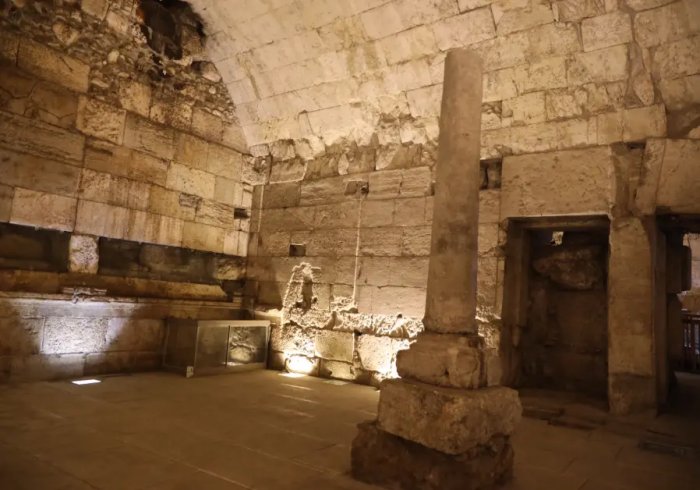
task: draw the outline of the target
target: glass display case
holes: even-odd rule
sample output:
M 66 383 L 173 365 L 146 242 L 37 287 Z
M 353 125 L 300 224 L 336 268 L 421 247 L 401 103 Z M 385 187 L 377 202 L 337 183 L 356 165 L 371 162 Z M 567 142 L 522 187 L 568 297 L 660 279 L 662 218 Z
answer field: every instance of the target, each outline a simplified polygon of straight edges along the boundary
M 172 319 L 168 320 L 163 365 L 165 369 L 180 372 L 187 376 L 216 374 L 262 368 L 266 368 L 270 325 L 269 321 L 258 321 L 227 320 L 205 321 Z

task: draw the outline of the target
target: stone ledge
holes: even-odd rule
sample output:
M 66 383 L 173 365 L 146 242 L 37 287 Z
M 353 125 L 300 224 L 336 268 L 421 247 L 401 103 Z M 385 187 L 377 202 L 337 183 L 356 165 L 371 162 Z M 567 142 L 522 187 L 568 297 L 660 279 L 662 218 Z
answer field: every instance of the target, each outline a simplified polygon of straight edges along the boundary
M 461 454 L 481 444 L 485 444 L 495 435 L 511 435 L 521 417 L 521 405 L 516 391 L 505 387 L 497 387 L 474 390 L 466 390 L 438 387 L 414 381 L 402 379 L 384 381 L 381 386 L 378 416 L 378 425 L 382 430 L 442 452 L 454 455 Z
M 376 422 L 365 422 L 358 425 L 359 432 L 353 442 L 351 454 L 352 468 L 352 477 L 368 483 L 407 490 L 484 490 L 505 482 L 511 478 L 514 454 L 507 436 L 495 436 L 489 439 L 486 444 L 477 446 L 466 452 L 458 455 L 449 455 L 390 434 L 379 429 Z

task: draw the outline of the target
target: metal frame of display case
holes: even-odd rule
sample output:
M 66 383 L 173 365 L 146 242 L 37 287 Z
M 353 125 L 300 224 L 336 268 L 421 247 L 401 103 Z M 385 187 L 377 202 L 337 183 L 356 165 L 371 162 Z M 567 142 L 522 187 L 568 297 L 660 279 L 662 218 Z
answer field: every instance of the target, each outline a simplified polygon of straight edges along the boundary
M 168 319 L 167 324 L 165 346 L 163 353 L 163 365 L 164 369 L 182 374 L 187 377 L 220 374 L 266 368 L 270 333 L 270 322 L 265 320 L 206 320 L 202 321 L 194 320 Z M 252 362 L 243 363 L 232 360 L 230 344 L 233 330 L 243 328 L 260 328 L 265 327 L 263 344 L 260 351 L 263 355 Z M 220 335 L 221 339 L 210 341 L 209 346 L 213 349 L 208 352 L 204 349 L 207 345 L 206 334 L 215 336 Z M 223 329 L 226 329 L 225 341 L 223 335 Z

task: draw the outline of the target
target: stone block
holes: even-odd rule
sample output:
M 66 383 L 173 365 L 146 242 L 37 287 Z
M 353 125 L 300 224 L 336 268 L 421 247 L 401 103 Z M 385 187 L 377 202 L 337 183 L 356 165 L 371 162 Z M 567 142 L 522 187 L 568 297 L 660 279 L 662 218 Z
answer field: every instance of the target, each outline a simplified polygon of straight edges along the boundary
M 266 209 L 260 223 L 261 231 L 266 230 L 285 230 L 294 231 L 309 230 L 313 227 L 315 207 L 300 207 L 298 208 L 276 209 Z
M 6 148 L 28 153 L 54 160 L 76 163 L 82 162 L 85 139 L 82 135 L 72 133 L 60 128 L 38 121 L 10 114 L 3 111 L 0 114 L 0 144 Z
M 165 216 L 159 216 L 160 222 L 158 226 L 158 233 L 156 242 L 166 245 L 177 246 L 181 246 L 184 227 L 184 221 L 179 219 Z
M 427 224 L 426 223 L 425 215 L 426 201 L 427 198 L 423 197 L 415 197 L 417 198 L 401 199 L 397 199 L 395 202 L 394 219 L 394 224 L 398 226 L 419 226 Z
M 419 197 L 431 195 L 433 179 L 431 168 L 425 166 L 410 169 L 402 170 L 401 175 L 401 179 L 400 197 Z
M 149 85 L 130 80 L 120 82 L 118 92 L 119 100 L 121 105 L 125 110 L 136 113 L 146 118 L 150 117 L 149 116 L 151 101 L 151 89 Z
M 605 13 L 605 6 L 602 2 L 586 0 L 559 0 L 555 2 L 558 12 L 560 21 L 565 21 L 569 22 L 576 21 Z
M 323 205 L 317 206 L 314 215 L 314 228 L 347 228 L 355 226 L 358 219 L 359 202 L 349 201 L 348 202 L 336 203 L 328 205 Z
M 50 124 L 69 129 L 75 125 L 78 106 L 78 97 L 72 92 L 47 82 L 38 82 L 32 91 L 28 108 L 25 114 L 30 115 Z
M 389 285 L 420 288 L 422 289 L 426 287 L 427 282 L 429 261 L 427 257 L 396 257 L 390 259 L 391 268 L 388 272 Z M 422 297 L 422 292 L 417 295 Z
M 537 91 L 565 87 L 567 86 L 566 70 L 566 57 L 553 57 L 519 66 L 514 70 L 513 77 L 514 83 L 517 88 L 518 92 L 522 94 Z M 502 99 L 513 97 L 517 94 L 513 93 L 506 97 Z
M 442 84 L 423 87 L 408 92 L 407 97 L 411 115 L 417 118 L 436 116 L 440 113 L 440 103 L 442 95 Z M 382 169 L 378 165 L 377 170 Z
M 632 24 L 629 14 L 619 10 L 617 10 L 607 14 L 585 19 L 581 22 L 582 36 L 584 51 L 592 51 L 613 46 L 630 42 L 632 39 Z
M 76 209 L 76 199 L 68 197 L 47 193 L 33 191 L 28 189 L 16 188 L 14 192 L 10 222 L 18 224 L 67 231 L 72 231 L 75 225 Z
M 198 107 L 195 107 L 192 114 L 192 120 L 191 127 L 193 132 L 209 141 L 216 142 L 222 141 L 224 128 L 224 124 L 221 118 L 205 110 Z
M 157 319 L 148 319 L 126 318 L 108 318 L 105 336 L 105 346 L 103 350 L 108 352 L 113 351 L 141 351 L 160 352 L 164 338 L 165 328 L 163 320 Z
M 158 238 L 161 216 L 143 211 L 133 210 L 129 210 L 129 214 L 126 238 L 131 241 L 140 242 L 154 243 L 158 242 Z
M 157 186 L 152 186 L 149 198 L 149 203 L 148 210 L 155 213 L 176 218 L 190 221 L 194 221 L 196 211 L 200 198 L 196 196 L 173 191 Z
M 264 190 L 262 205 L 264 209 L 293 207 L 299 205 L 301 189 L 301 184 L 297 182 L 289 182 L 287 183 L 280 183 L 267 185 Z
M 18 67 L 38 77 L 52 82 L 75 91 L 84 93 L 88 91 L 90 67 L 81 61 L 61 53 L 25 37 L 20 43 L 17 58 Z
M 270 182 L 272 183 L 287 182 L 293 182 L 302 180 L 306 173 L 306 162 L 299 158 L 295 159 L 273 163 L 271 167 Z
M 75 231 L 81 233 L 120 239 L 124 239 L 127 235 L 129 220 L 129 210 L 126 208 L 84 200 L 78 201 L 77 215 L 75 225 Z
M 406 227 L 402 230 L 400 255 L 405 256 L 427 256 L 430 254 L 431 238 L 431 226 L 421 226 L 419 227 Z
M 185 133 L 177 133 L 176 142 L 176 150 L 174 158 L 176 162 L 187 166 L 193 168 L 201 170 L 207 170 L 207 162 L 209 147 L 209 143 L 201 138 Z
M 13 66 L 16 62 L 19 46 L 19 37 L 16 36 L 8 32 L 2 32 L 0 35 L 0 58 L 10 62 Z
M 182 165 L 173 163 L 168 170 L 166 181 L 166 187 L 192 195 L 209 199 L 214 198 L 215 186 L 215 176 L 209 173 Z
M 173 159 L 175 152 L 175 133 L 172 129 L 157 125 L 147 120 L 133 114 L 127 114 L 124 133 L 124 145 L 130 148 L 141 151 L 168 160 Z
M 14 188 L 0 183 L 0 221 L 9 221 L 11 215 L 12 203 L 14 192 Z
M 485 386 L 486 380 L 486 373 L 483 356 L 483 342 L 480 337 L 429 333 L 420 333 L 417 339 L 408 350 L 400 351 L 397 356 L 397 371 L 401 377 L 439 386 L 468 389 L 476 389 Z
M 242 187 L 239 183 L 234 180 L 223 177 L 216 176 L 215 182 L 214 197 L 215 200 L 231 206 L 240 206 L 242 202 L 242 196 L 243 192 Z
M 610 373 L 608 395 L 610 412 L 615 415 L 628 415 L 633 413 L 648 412 L 655 412 L 657 408 L 656 391 L 656 383 L 653 377 L 619 373 Z
M 301 183 L 300 200 L 300 205 L 306 205 L 325 204 L 347 200 L 348 198 L 345 193 L 347 187 L 346 183 L 351 177 L 331 177 L 312 181 L 305 181 Z
M 689 19 L 689 13 L 684 4 L 686 2 L 674 2 L 660 8 L 646 11 L 636 14 L 634 23 L 635 37 L 635 41 L 645 48 L 649 48 L 679 40 L 690 36 L 691 30 Z
M 505 35 L 517 31 L 527 30 L 540 25 L 552 23 L 554 19 L 551 5 L 535 3 L 524 9 L 510 9 L 503 11 L 494 7 L 494 16 L 497 28 L 497 32 L 499 36 Z
M 511 478 L 514 454 L 506 436 L 494 436 L 488 442 L 462 454 L 453 456 L 393 435 L 381 430 L 375 422 L 366 422 L 358 425 L 359 433 L 353 441 L 351 455 L 353 477 L 363 482 L 388 488 L 397 487 L 409 489 L 434 490 L 478 490 L 501 484 Z
M 186 248 L 223 253 L 225 230 L 222 228 L 199 223 L 185 222 L 183 230 L 182 246 Z
M 38 354 L 40 352 L 42 341 L 44 318 L 31 318 L 9 317 L 7 318 L 0 318 L 0 356 L 14 356 Z
M 399 197 L 403 175 L 402 170 L 387 170 L 389 171 L 375 172 L 370 174 L 368 179 L 369 185 L 369 194 L 367 195 L 367 199 L 390 199 Z
M 575 54 L 568 65 L 568 81 L 569 85 L 579 85 L 589 83 L 604 83 L 628 79 L 628 50 L 627 45 L 620 45 L 585 53 Z
M 403 231 L 401 228 L 364 228 L 360 230 L 360 254 L 364 256 L 400 256 L 402 243 Z
M 477 43 L 497 36 L 490 9 L 486 7 L 478 9 L 474 10 L 456 16 L 448 17 L 432 25 L 433 32 L 435 36 L 436 44 L 441 51 L 445 51 L 449 49 Z
M 424 314 L 425 302 L 425 288 L 416 288 L 397 286 L 376 287 L 372 292 L 372 313 L 392 315 L 400 314 L 409 317 L 422 318 Z
M 122 146 L 118 146 L 99 140 L 89 140 L 85 152 L 85 167 L 94 170 L 159 185 L 165 185 L 166 178 L 169 165 L 167 161 Z
M 366 371 L 372 371 L 387 375 L 391 375 L 396 376 L 396 370 L 395 363 L 397 351 L 407 348 L 409 344 L 407 340 L 363 334 L 358 336 L 356 340 L 356 349 L 359 361 L 359 366 Z
M 351 332 L 339 332 L 328 330 L 317 330 L 315 338 L 315 356 L 326 360 L 352 362 L 355 342 L 355 335 Z
M 646 139 L 652 137 L 661 137 L 666 135 L 666 114 L 664 106 L 660 104 L 652 106 L 625 110 L 622 115 L 622 119 L 623 141 L 637 141 Z
M 92 16 L 96 17 L 101 20 L 105 19 L 107 12 L 109 8 L 109 0 L 82 0 L 80 6 L 83 11 Z
M 520 420 L 522 411 L 517 391 L 504 387 L 498 387 L 470 390 L 438 387 L 414 381 L 403 380 L 388 380 L 382 383 L 378 415 L 378 427 L 389 433 L 445 453 L 455 455 L 467 452 L 477 446 L 486 444 L 495 435 L 507 436 L 512 433 Z
M 41 353 L 52 354 L 85 353 L 102 351 L 105 347 L 105 343 L 108 325 L 108 318 L 81 318 L 59 317 L 50 317 L 45 319 L 44 330 L 44 336 Z
M 653 335 L 654 275 L 653 271 L 654 255 L 652 247 L 654 226 L 649 219 L 631 218 L 619 218 L 613 221 L 610 231 L 610 252 L 608 266 L 608 350 L 609 373 L 623 373 L 646 376 L 651 376 L 654 370 L 653 347 Z
M 282 231 L 280 232 L 261 232 L 259 236 L 258 249 L 258 255 L 263 256 L 288 256 L 291 240 L 291 233 Z
M 550 56 L 569 55 L 581 51 L 581 45 L 579 39 L 578 30 L 576 25 L 572 23 L 564 23 L 558 22 L 540 26 L 529 30 L 526 34 L 526 41 L 520 50 L 527 49 L 529 56 L 545 58 Z
M 505 157 L 503 165 L 501 196 L 501 220 L 521 216 L 538 216 L 572 214 L 606 214 L 610 206 L 611 186 L 609 174 L 612 164 L 609 150 L 606 146 L 588 149 L 564 151 L 544 154 Z M 570 199 L 572 195 L 580 196 L 575 200 Z
M 354 381 L 356 377 L 352 363 L 320 359 L 319 374 L 322 378 L 323 377 L 348 381 Z
M 240 181 L 242 177 L 243 156 L 237 151 L 213 143 L 209 145 L 207 156 L 207 171 L 219 176 Z
M 158 123 L 175 128 L 182 131 L 190 131 L 191 127 L 192 114 L 193 110 L 191 102 L 184 98 L 174 101 L 171 99 L 162 100 L 154 97 L 150 110 L 149 118 Z
M 482 190 L 479 194 L 479 223 L 498 223 L 500 219 L 500 212 L 501 190 Z
M 655 79 L 665 78 L 670 79 L 697 74 L 700 70 L 700 36 L 695 36 L 658 46 L 653 52 L 652 57 L 652 74 Z
M 545 121 L 545 96 L 544 92 L 535 92 L 503 101 L 502 108 L 502 116 L 510 118 L 513 125 L 521 125 L 538 123 Z
M 694 104 L 700 104 L 700 75 L 692 75 L 692 76 L 669 80 L 664 79 L 660 80 L 658 84 L 663 100 L 670 111 L 679 111 Z
M 689 214 L 697 214 L 700 210 L 700 204 L 697 191 L 700 187 L 700 176 L 688 162 L 700 162 L 700 141 L 690 139 L 672 140 L 665 141 L 665 149 L 658 182 L 656 207 L 666 212 Z
M 234 207 L 229 205 L 214 201 L 204 199 L 199 202 L 195 217 L 196 222 L 207 224 L 224 228 L 231 228 L 234 224 Z
M 72 234 L 69 241 L 69 271 L 77 273 L 94 274 L 98 273 L 99 258 L 98 245 L 98 241 L 97 237 L 86 235 Z
M 359 258 L 358 271 L 358 276 L 357 280 L 358 284 L 378 286 L 385 286 L 393 284 L 392 279 L 392 275 L 395 265 L 393 257 L 369 257 L 365 256 Z
M 311 357 L 315 354 L 315 330 L 311 329 L 307 329 L 295 326 L 283 325 L 285 326 L 273 326 L 270 335 L 270 348 L 275 351 L 283 352 L 286 355 L 291 355 L 298 354 Z
M 393 224 L 394 206 L 394 200 L 377 200 L 375 201 L 370 200 L 366 201 L 363 201 L 362 206 L 360 223 L 362 227 L 372 227 L 389 226 Z
M 62 163 L 56 161 L 21 153 L 17 153 L 0 149 L 0 173 L 3 183 L 9 186 L 19 187 L 56 194 L 71 196 L 76 196 L 80 179 L 80 168 L 75 166 Z
M 242 279 L 245 275 L 245 263 L 241 259 L 228 257 L 218 257 L 215 262 L 214 278 L 218 280 L 237 280 Z
M 97 202 L 103 202 L 132 209 L 144 210 L 148 208 L 150 185 L 145 183 L 120 177 L 114 176 L 110 174 L 84 169 L 80 185 L 80 195 L 81 199 L 86 199 Z
M 307 244 L 307 255 L 315 257 L 333 257 L 354 256 L 356 252 L 357 236 L 357 229 L 329 229 L 327 230 L 315 230 L 309 236 Z

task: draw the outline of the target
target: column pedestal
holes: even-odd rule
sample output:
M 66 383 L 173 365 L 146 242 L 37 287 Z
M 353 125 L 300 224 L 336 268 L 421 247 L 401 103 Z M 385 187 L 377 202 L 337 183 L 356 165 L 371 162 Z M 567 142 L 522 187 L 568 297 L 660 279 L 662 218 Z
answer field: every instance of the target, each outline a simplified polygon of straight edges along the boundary
M 358 426 L 359 432 L 353 443 L 351 455 L 352 461 L 352 474 L 356 479 L 381 486 L 420 490 L 478 490 L 491 488 L 511 479 L 514 454 L 506 436 L 494 436 L 485 444 L 476 446 L 464 453 L 457 455 L 449 455 L 380 430 L 376 422 L 365 422 Z

